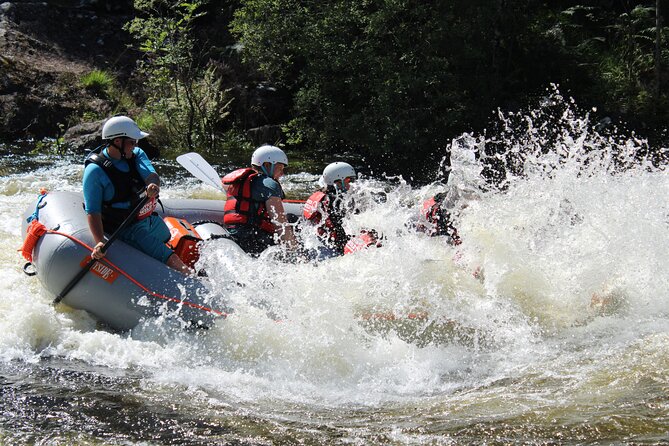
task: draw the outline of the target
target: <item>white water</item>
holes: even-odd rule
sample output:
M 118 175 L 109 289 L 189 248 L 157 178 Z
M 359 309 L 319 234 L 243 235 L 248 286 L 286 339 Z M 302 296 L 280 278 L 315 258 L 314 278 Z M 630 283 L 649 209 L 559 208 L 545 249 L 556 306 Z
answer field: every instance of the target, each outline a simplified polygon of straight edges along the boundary
M 616 141 L 595 135 L 584 118 L 569 112 L 559 118 L 557 140 L 549 143 L 528 114 L 526 132 L 504 142 L 510 151 L 525 153 L 520 176 L 508 176 L 505 191 L 482 191 L 459 213 L 459 230 L 464 243 L 456 248 L 407 228 L 425 199 L 444 188 L 438 184 L 415 189 L 401 180 L 362 179 L 352 192 L 364 210 L 351 218 L 349 229 L 374 228 L 384 235 L 383 247 L 315 264 L 287 264 L 226 255 L 212 242 L 202 259 L 217 292 L 229 295 L 235 313 L 205 333 L 182 333 L 150 320 L 125 335 L 100 331 L 85 313 L 53 308 L 36 280 L 22 274 L 20 215 L 42 187 L 52 190 L 80 190 L 81 168 L 70 160 L 53 163 L 43 159 L 44 168 L 0 177 L 0 238 L 5 249 L 0 254 L 0 358 L 4 364 L 37 365 L 56 360 L 122 380 L 145 406 L 172 407 L 178 420 L 191 413 L 213 424 L 226 425 L 225 417 L 233 417 L 233 436 L 216 437 L 259 443 L 300 439 L 314 443 L 443 444 L 460 437 L 460 441 L 561 439 L 573 443 L 634 439 L 651 442 L 667 437 L 669 418 L 669 172 L 632 159 L 632 153 L 644 142 L 629 138 Z M 169 181 L 161 193 L 166 197 L 220 198 L 219 193 L 190 179 Z M 480 164 L 465 157 L 460 169 L 453 173 L 450 182 L 478 188 Z M 457 156 L 484 150 L 485 140 L 465 134 L 452 144 Z M 602 309 L 591 306 L 593 293 L 611 299 Z M 401 321 L 364 321 L 366 316 L 396 315 Z M 615 168 L 614 155 L 620 153 L 625 169 Z M 426 314 L 428 319 L 407 320 L 409 313 Z M 379 203 L 372 197 L 385 190 L 387 201 Z M 479 281 L 471 274 L 479 266 L 485 278 Z M 12 439 L 12 429 L 5 424 L 4 435 Z

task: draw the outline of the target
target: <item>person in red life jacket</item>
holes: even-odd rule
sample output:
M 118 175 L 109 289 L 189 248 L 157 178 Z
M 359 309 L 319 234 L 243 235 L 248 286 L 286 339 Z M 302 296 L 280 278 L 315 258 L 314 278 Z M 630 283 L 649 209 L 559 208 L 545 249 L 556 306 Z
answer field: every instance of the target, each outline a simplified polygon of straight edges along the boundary
M 470 201 L 480 199 L 479 192 L 466 186 L 452 185 L 447 185 L 447 190 L 431 197 L 423 202 L 419 215 L 414 221 L 410 222 L 410 226 L 433 237 L 442 237 L 451 245 L 457 246 L 463 244 L 455 222 L 461 211 L 468 207 Z M 484 274 L 483 267 L 479 265 L 468 265 L 464 256 L 464 252 L 460 246 L 453 257 L 453 261 L 457 264 L 470 268 L 473 276 L 480 281 L 484 282 Z
M 335 162 L 326 166 L 319 180 L 320 189 L 312 194 L 306 202 L 303 209 L 303 217 L 316 227 L 318 237 L 327 249 L 333 252 L 322 254 L 328 256 L 344 254 L 344 249 L 350 238 L 346 233 L 343 227 L 343 219 L 350 209 L 346 207 L 345 196 L 356 177 L 356 172 L 350 164 L 343 162 Z
M 279 147 L 264 145 L 255 150 L 251 158 L 251 167 L 238 169 L 222 178 L 222 182 L 228 194 L 224 209 L 224 223 L 234 241 L 248 254 L 258 254 L 270 246 L 281 243 L 291 251 L 296 250 L 297 245 L 292 226 L 289 225 L 283 202 L 285 195 L 279 181 L 288 165 L 288 157 Z
M 115 116 L 106 121 L 102 129 L 102 139 L 107 142 L 86 157 L 83 181 L 83 193 L 89 228 L 95 242 L 91 256 L 98 260 L 106 255 L 101 250 L 105 241 L 105 233 L 113 233 L 129 215 L 131 211 L 141 199 L 140 195 L 145 187 L 149 200 L 137 215 L 136 220 L 119 235 L 119 239 L 152 257 L 183 273 L 193 272 L 165 244 L 170 238 L 169 230 L 161 218 L 154 212 L 160 188 L 160 179 L 144 151 L 137 146 L 137 141 L 147 136 L 130 117 L 122 116 Z
M 418 230 L 422 231 L 431 236 L 443 236 L 448 237 L 449 244 L 458 245 L 463 243 L 454 224 L 451 212 L 454 205 L 447 192 L 441 192 L 423 202 L 420 221 L 416 226 Z

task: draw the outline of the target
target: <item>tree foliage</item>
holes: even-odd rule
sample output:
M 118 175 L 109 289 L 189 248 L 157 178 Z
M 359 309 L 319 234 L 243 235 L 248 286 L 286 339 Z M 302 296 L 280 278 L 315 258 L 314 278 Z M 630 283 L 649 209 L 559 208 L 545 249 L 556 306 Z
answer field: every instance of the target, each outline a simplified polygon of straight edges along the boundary
M 135 38 L 143 55 L 139 65 L 139 72 L 146 78 L 147 106 L 154 127 L 164 129 L 168 142 L 176 149 L 192 151 L 196 149 L 208 151 L 215 150 L 221 125 L 228 115 L 230 101 L 227 90 L 223 89 L 221 79 L 210 59 L 211 55 L 207 46 L 196 38 L 195 32 L 199 21 L 205 14 L 203 10 L 208 0 L 195 0 L 188 2 L 175 2 L 167 0 L 135 0 L 135 8 L 142 14 L 130 21 L 126 27 Z
M 415 0 L 193 0 L 186 2 L 163 0 L 134 0 L 140 15 L 127 26 L 143 53 L 141 71 L 146 78 L 149 110 L 166 124 L 170 135 L 184 148 L 220 149 L 220 141 L 231 129 L 241 135 L 234 144 L 269 127 L 283 129 L 283 141 L 257 141 L 285 144 L 294 149 L 329 157 L 345 152 L 374 157 L 374 164 L 413 174 L 427 160 L 442 156 L 452 139 L 463 132 L 487 129 L 497 109 L 519 110 L 543 95 L 552 83 L 587 107 L 597 107 L 599 115 L 625 121 L 638 128 L 664 127 L 669 117 L 668 88 L 663 88 L 669 64 L 665 27 L 656 27 L 659 4 L 665 9 L 669 0 L 625 1 L 454 0 L 430 2 Z M 247 65 L 237 62 L 240 53 Z
M 517 107 L 555 82 L 605 109 L 625 113 L 640 113 L 650 118 L 648 107 L 662 101 L 649 95 L 653 62 L 654 2 L 627 2 L 629 7 L 611 7 L 611 2 L 544 2 L 532 0 L 459 0 L 431 2 L 412 0 L 242 0 L 233 23 L 233 32 L 239 37 L 247 61 L 255 63 L 265 76 L 290 92 L 293 102 L 286 128 L 291 143 L 308 145 L 329 152 L 354 148 L 371 153 L 390 153 L 407 159 L 445 146 L 456 133 L 478 127 L 496 107 Z M 668 57 L 665 44 L 661 58 Z
M 621 116 L 633 122 L 641 122 L 646 126 L 664 125 L 669 117 L 669 110 L 666 92 L 662 92 L 662 80 L 666 77 L 669 58 L 666 27 L 656 28 L 656 5 L 662 2 L 629 2 L 627 7 L 614 7 L 608 2 L 602 1 L 590 6 L 576 5 L 563 10 L 559 18 L 559 24 L 564 31 L 564 49 L 577 64 L 587 67 L 590 89 L 578 92 L 611 114 Z M 657 62 L 660 72 L 655 71 Z

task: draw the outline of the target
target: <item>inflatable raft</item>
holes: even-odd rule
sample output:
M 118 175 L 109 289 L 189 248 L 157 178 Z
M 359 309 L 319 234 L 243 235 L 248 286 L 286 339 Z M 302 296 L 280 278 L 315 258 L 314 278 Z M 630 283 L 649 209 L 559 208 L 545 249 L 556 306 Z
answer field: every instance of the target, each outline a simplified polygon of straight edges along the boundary
M 95 263 L 79 282 L 62 297 L 62 302 L 73 308 L 87 311 L 96 319 L 114 330 L 130 330 L 145 318 L 164 317 L 177 320 L 185 326 L 210 327 L 216 320 L 226 317 L 225 296 L 212 296 L 207 288 L 206 279 L 185 275 L 172 269 L 117 239 L 110 247 L 105 257 Z M 23 220 L 24 245 L 22 251 L 29 263 L 23 269 L 31 275 L 36 275 L 44 289 L 54 298 L 60 294 L 89 261 L 93 243 L 83 205 L 83 194 L 70 192 L 50 192 L 41 194 L 25 212 Z M 222 224 L 224 200 L 165 199 L 157 209 L 170 228 L 172 237 L 169 243 L 186 263 L 193 264 L 197 259 L 197 246 L 200 241 L 213 238 L 226 237 L 227 231 Z M 301 214 L 302 204 L 286 202 L 285 207 L 290 219 Z

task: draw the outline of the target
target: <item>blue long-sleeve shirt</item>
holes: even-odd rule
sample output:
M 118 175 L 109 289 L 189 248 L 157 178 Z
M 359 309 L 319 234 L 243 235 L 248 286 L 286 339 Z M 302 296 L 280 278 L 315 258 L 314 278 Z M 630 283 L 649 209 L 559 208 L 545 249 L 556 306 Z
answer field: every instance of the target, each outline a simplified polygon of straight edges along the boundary
M 84 170 L 83 183 L 83 191 L 86 214 L 92 214 L 101 213 L 103 201 L 107 201 L 112 199 L 115 192 L 113 184 L 107 175 L 101 167 L 94 163 L 90 163 Z M 145 152 L 137 146 L 133 151 L 137 168 L 141 178 L 145 180 L 149 175 L 156 172 L 151 162 Z M 122 158 L 118 160 L 114 159 L 109 156 L 107 148 L 102 151 L 102 155 L 111 160 L 115 168 L 123 172 L 128 172 L 130 168 L 126 160 Z M 126 209 L 130 207 L 130 202 L 121 202 L 111 205 L 117 208 Z

